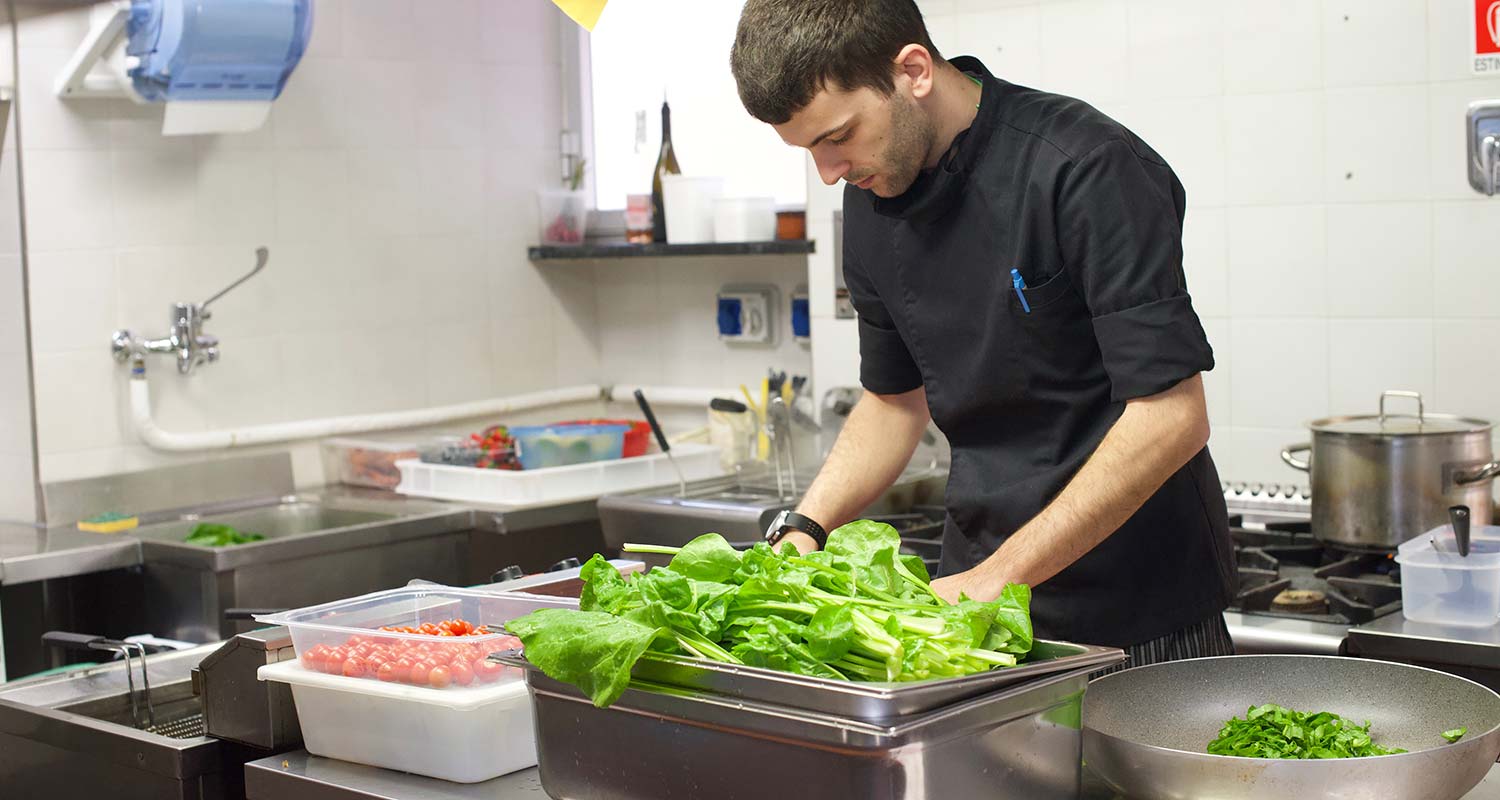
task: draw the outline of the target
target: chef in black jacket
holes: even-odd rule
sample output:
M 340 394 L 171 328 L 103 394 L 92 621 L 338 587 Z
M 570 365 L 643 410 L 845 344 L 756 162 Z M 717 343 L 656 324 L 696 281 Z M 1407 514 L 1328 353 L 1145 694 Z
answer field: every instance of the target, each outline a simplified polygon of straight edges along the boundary
M 863 396 L 798 510 L 774 524 L 767 538 L 810 551 L 882 493 L 905 467 L 929 418 L 947 435 L 953 453 L 938 592 L 946 598 L 994 599 L 1009 581 L 1033 586 L 1033 620 L 1038 636 L 1125 647 L 1135 664 L 1233 652 L 1221 614 L 1233 594 L 1235 580 L 1225 506 L 1207 443 L 1209 431 L 1200 372 L 1213 368 L 1213 354 L 1187 292 L 1182 264 L 1183 188 L 1166 161 L 1132 132 L 1082 101 L 1007 83 L 974 58 L 942 59 L 911 0 L 748 0 L 740 21 L 730 61 L 745 108 L 791 144 L 808 149 L 824 182 L 844 181 L 844 273 L 858 316 Z

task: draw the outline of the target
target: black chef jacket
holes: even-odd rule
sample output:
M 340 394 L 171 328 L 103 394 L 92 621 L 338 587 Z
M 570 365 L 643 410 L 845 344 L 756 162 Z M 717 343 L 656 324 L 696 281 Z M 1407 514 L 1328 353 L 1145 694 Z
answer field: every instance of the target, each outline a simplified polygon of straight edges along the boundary
M 1081 101 L 996 80 L 975 58 L 958 58 L 951 63 L 983 81 L 981 102 L 973 126 L 958 137 L 937 168 L 925 171 L 903 195 L 888 199 L 845 186 L 844 274 L 859 320 L 862 383 L 869 392 L 894 395 L 924 386 L 932 417 L 953 446 L 942 554 L 943 575 L 966 570 L 986 558 L 1055 497 L 1096 448 L 1130 399 L 1156 394 L 1214 365 L 1212 352 L 1185 287 L 1181 245 L 1185 191 L 1166 162 L 1131 131 Z M 1235 578 L 1226 512 L 1215 467 L 1206 447 L 1173 475 L 1116 533 L 1033 592 L 1033 620 L 1038 636 L 1124 647 L 1163 636 L 1224 609 L 1233 593 Z M 1026 283 L 1027 314 L 1012 286 L 1010 269 L 1018 268 Z

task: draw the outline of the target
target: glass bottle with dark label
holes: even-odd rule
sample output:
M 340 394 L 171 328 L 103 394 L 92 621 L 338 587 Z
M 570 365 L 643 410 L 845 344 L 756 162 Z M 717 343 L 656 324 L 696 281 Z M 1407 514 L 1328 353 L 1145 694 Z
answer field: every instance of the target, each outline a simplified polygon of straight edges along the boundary
M 653 170 L 652 186 L 653 241 L 658 242 L 666 242 L 666 220 L 663 196 L 663 176 L 681 174 L 671 140 L 670 123 L 670 109 L 665 99 L 662 106 L 662 141 L 658 159 Z

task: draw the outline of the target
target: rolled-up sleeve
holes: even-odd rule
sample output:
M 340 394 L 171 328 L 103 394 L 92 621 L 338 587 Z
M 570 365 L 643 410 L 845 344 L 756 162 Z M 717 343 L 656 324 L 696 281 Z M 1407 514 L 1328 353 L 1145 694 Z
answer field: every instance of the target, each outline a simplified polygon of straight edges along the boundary
M 1129 141 L 1113 139 L 1079 158 L 1064 180 L 1059 200 L 1060 239 L 1065 263 L 1082 287 L 1114 400 L 1121 401 L 1153 395 L 1214 366 L 1213 353 L 1185 286 L 1181 243 L 1183 195 L 1169 167 L 1142 145 L 1143 155 Z
M 921 373 L 907 345 L 886 306 L 846 240 L 843 255 L 845 283 L 858 316 L 858 330 L 860 354 L 860 380 L 864 389 L 875 394 L 899 394 L 914 390 L 923 384 Z

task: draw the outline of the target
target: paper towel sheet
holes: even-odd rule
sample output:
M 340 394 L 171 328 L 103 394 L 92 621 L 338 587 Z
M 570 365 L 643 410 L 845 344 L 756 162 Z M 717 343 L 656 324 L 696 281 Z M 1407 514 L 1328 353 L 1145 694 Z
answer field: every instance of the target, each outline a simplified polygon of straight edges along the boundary
M 166 136 L 248 132 L 260 128 L 269 116 L 272 104 L 268 101 L 169 101 L 165 105 L 162 133 Z

